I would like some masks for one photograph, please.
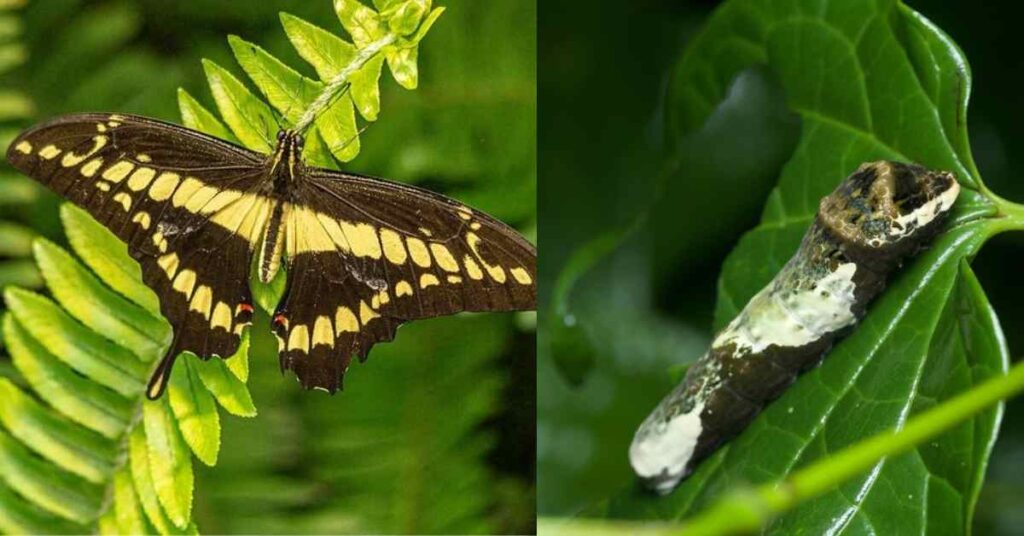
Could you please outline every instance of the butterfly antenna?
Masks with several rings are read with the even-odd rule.
[[[336,151],[341,152],[351,144],[358,140],[361,135],[367,130],[370,124],[365,124],[351,137],[339,146]],[[332,147],[332,153],[336,150]]]

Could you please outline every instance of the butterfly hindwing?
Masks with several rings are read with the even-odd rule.
[[[534,247],[507,225],[443,196],[409,186],[361,176],[311,169],[297,191],[298,208],[290,206],[284,219],[285,249],[290,268],[290,285],[274,319],[283,368],[295,370],[304,386],[336,390],[353,354],[364,360],[374,343],[393,340],[397,329],[403,322],[469,311],[509,311],[535,308],[536,253]]]
[[[143,117],[118,114],[78,114],[59,118],[29,129],[12,142],[7,155],[11,164],[84,209],[128,244],[129,254],[141,264],[144,282],[159,295],[161,311],[174,328],[175,340],[150,382],[149,397],[160,396],[178,353],[189,350],[202,358],[233,356],[254,313],[249,286],[249,272],[258,253],[260,279],[269,280],[283,257],[288,267],[288,286],[273,318],[283,369],[294,370],[304,387],[336,391],[353,356],[365,359],[374,344],[394,339],[398,327],[405,322],[467,311],[507,311],[535,309],[536,249],[510,227],[448,198],[412,186],[306,166],[301,161],[302,139],[294,132],[280,132],[275,154],[261,155],[195,131]]]
[[[252,309],[248,285],[250,253],[265,225],[271,200],[251,193],[265,180],[262,156],[191,130],[137,116],[102,114],[77,114],[32,127],[13,141],[8,152],[8,162],[85,210],[127,243],[129,254],[141,264],[144,282],[158,294],[162,313],[174,327],[175,341],[161,370],[166,374],[177,353],[188,350],[203,358],[232,356],[239,348],[241,330],[251,321]],[[154,390],[161,390],[166,376],[155,381]]]

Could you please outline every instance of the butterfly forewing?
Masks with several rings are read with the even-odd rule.
[[[103,114],[84,114],[63,117],[30,129],[13,141],[8,152],[9,163],[83,208],[127,243],[129,254],[141,264],[144,282],[158,294],[162,313],[174,327],[175,342],[168,355],[172,358],[182,351],[191,351],[202,357],[233,355],[239,347],[241,330],[250,322],[252,309],[247,280],[251,247],[265,224],[269,200],[244,193],[256,191],[265,180],[261,156],[194,131],[135,116]],[[159,394],[166,376],[158,373],[151,395]],[[158,372],[169,372],[170,360]]]

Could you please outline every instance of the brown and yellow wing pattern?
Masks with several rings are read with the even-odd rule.
[[[290,268],[289,286],[274,318],[283,368],[294,370],[304,386],[336,391],[353,355],[364,360],[374,343],[392,340],[399,325],[408,321],[469,311],[507,311],[535,309],[536,252],[533,246],[507,225],[443,196],[414,187],[372,178],[310,168],[296,191],[297,204],[288,207],[283,218],[285,251]]]
[[[226,358],[238,351],[242,330],[250,323],[253,311],[248,282],[252,244],[257,242],[266,224],[270,200],[252,194],[266,179],[262,156],[191,130],[136,116],[109,114],[81,114],[62,117],[29,129],[11,143],[7,156],[12,165],[85,210],[127,243],[129,254],[141,264],[144,282],[158,294],[162,313],[174,327],[175,341],[150,384],[149,396],[161,394],[175,357],[182,351],[190,351],[205,359],[215,355]]]
[[[353,355],[365,359],[374,343],[392,340],[403,322],[467,311],[506,311],[535,309],[536,249],[509,226],[443,196],[398,183],[304,166],[301,161],[301,137],[292,132],[281,132],[276,153],[264,156],[182,127],[137,116],[114,114],[82,114],[65,116],[29,129],[12,142],[7,155],[12,165],[83,208],[128,244],[129,253],[141,264],[144,282],[159,295],[161,311],[174,327],[175,341],[150,381],[149,397],[161,395],[177,354],[189,350],[204,359],[234,355],[254,313],[248,281],[254,255],[260,253],[261,278],[283,263],[288,267],[288,288],[274,315],[272,324],[279,340],[282,369],[294,370],[304,387],[337,391]]]

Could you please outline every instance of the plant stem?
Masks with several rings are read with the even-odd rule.
[[[765,484],[756,488],[743,488],[723,496],[702,513],[682,524],[644,523],[586,520],[540,520],[547,533],[572,534],[628,533],[633,535],[658,536],[672,534],[691,536],[735,534],[757,531],[773,518],[808,500],[818,497],[853,477],[864,472],[885,458],[898,455],[948,430],[994,404],[1024,391],[1024,361],[1012,367],[1007,374],[991,379],[944,403],[915,417],[901,430],[889,430],[820,460],[792,474],[782,482]]]
[[[312,123],[334,100],[348,86],[351,75],[364,66],[367,62],[378,54],[386,47],[392,44],[396,38],[395,34],[389,33],[388,34],[360,49],[355,56],[325,87],[323,91],[309,106],[297,122],[294,128],[297,132],[304,132]]]

